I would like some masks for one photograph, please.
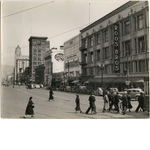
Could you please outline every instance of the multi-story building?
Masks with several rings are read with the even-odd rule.
[[[73,82],[78,82],[77,78],[78,79],[79,77],[81,72],[81,68],[80,64],[81,56],[79,49],[79,35],[76,35],[76,36],[70,39],[64,43],[64,72],[66,73],[67,77],[69,77],[70,80],[77,80]]]
[[[29,66],[29,56],[23,55],[22,56],[21,48],[18,46],[20,45],[18,45],[15,50],[15,54],[14,69],[14,81],[17,82],[20,80],[20,76],[25,70],[25,68]]]
[[[21,58],[23,59],[17,59],[16,62],[16,66],[17,76],[17,80],[20,81],[20,79],[21,79],[23,74],[25,71],[26,67],[30,66],[29,65],[29,59],[25,58]]]
[[[44,64],[42,64],[38,66],[35,68],[35,83],[40,84],[44,84],[45,76],[45,68]]]
[[[60,47],[59,49],[55,48],[53,48],[51,49],[51,53],[52,69],[52,77],[51,84],[53,85],[50,85],[54,88],[59,87],[61,83],[61,74],[64,70],[64,46],[60,46]]]
[[[44,72],[45,79],[44,83],[47,85],[51,86],[52,74],[53,65],[52,60],[51,54],[51,50],[48,50],[45,54],[44,56],[45,62],[44,66],[45,64],[45,74]]]
[[[149,76],[149,10],[148,1],[130,1],[103,17],[81,30],[80,48],[81,54],[82,77],[88,79],[90,84],[94,89],[98,86],[111,87],[118,87],[119,90],[122,90],[127,87],[126,84],[130,83],[128,87],[139,87],[143,88],[143,78]]]
[[[47,41],[47,37],[41,37],[31,36],[28,41],[29,41],[29,73],[30,77],[34,83],[35,79],[35,68],[40,65],[43,64],[44,64],[44,53],[49,50],[50,47],[50,43],[51,42]]]

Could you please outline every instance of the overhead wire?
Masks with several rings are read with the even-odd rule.
[[[53,1],[49,2],[48,2],[34,7],[23,10],[18,12],[14,13],[1,17],[2,18],[10,17],[11,16],[24,12],[37,8],[42,6],[55,2]]]

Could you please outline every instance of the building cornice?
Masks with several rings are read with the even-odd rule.
[[[128,2],[123,5],[119,7],[113,11],[109,13],[103,17],[98,20],[94,22],[88,26],[81,30],[80,31],[81,33],[87,31],[89,29],[90,29],[95,26],[101,23],[107,19],[119,13],[129,7],[137,3],[138,2],[140,1],[130,1]]]

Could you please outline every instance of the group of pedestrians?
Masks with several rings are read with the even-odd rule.
[[[94,93],[91,93],[90,97],[89,95],[89,106],[86,112],[84,113],[88,114],[91,109],[91,114],[96,114],[97,112],[96,111],[96,107],[95,103],[96,99],[95,98]],[[76,95],[75,104],[76,102],[75,112],[76,110],[75,114],[76,113],[78,112],[76,111],[80,111],[81,114],[82,112],[80,105],[80,100],[79,95]]]
[[[125,115],[127,110],[129,110],[130,113],[132,108],[133,108],[131,104],[131,97],[129,93],[125,92],[124,93],[121,98],[118,94],[118,92],[112,92],[110,93],[109,91],[105,91],[103,97],[104,102],[102,110],[103,114],[105,112],[112,112],[117,111],[115,112],[120,113],[120,109],[123,115]],[[88,114],[90,110],[92,115],[97,113],[96,110],[96,105],[95,103],[96,99],[93,92],[92,94],[91,92],[91,96],[90,94],[88,101],[89,99],[89,106],[85,113]],[[135,111],[136,112],[138,112],[140,108],[144,111],[144,96],[142,92],[141,92],[139,97],[138,98],[138,105]],[[76,102],[76,106],[75,109],[77,114],[77,111],[81,111],[79,112],[82,113],[80,106],[80,100],[79,95],[76,95],[75,104]]]
[[[117,111],[117,113],[119,113],[121,108],[123,115],[126,114],[126,110],[129,109],[129,112],[131,111],[130,109],[132,109],[131,100],[131,95],[130,97],[129,93],[124,92],[123,96],[121,97],[120,98],[117,92],[113,92],[105,91],[104,94],[103,98],[104,102],[102,113],[103,111],[103,113],[107,111],[107,112],[114,111],[112,112]],[[85,113],[88,114],[90,110],[91,112],[91,114],[96,114],[96,105],[95,103],[96,99],[93,92],[92,92],[88,99],[89,101],[89,106]],[[34,117],[34,112],[33,107],[34,109],[34,104],[32,98],[33,97],[30,97],[25,111],[25,115],[24,118],[26,118],[26,115],[31,115],[31,117]],[[144,96],[142,92],[141,92],[139,97],[138,98],[138,105],[135,111],[136,112],[140,111],[138,110],[141,109],[142,109],[144,113]],[[79,95],[76,95],[75,104],[76,102],[76,106],[75,109],[77,114],[77,111],[80,111],[81,114],[82,112],[80,105],[80,100]],[[54,102],[54,94],[52,89],[50,89],[49,102],[52,99]],[[120,102],[120,106],[119,104]]]
[[[119,97],[118,92],[111,92],[111,93],[108,91],[107,90],[104,94],[104,98],[103,96],[104,101],[103,112],[108,111],[108,112],[112,111],[114,112],[115,110],[118,114],[119,113],[121,108],[123,115],[126,114],[126,110],[129,109],[129,112],[132,107],[131,102],[131,95],[130,97],[129,93],[123,92],[125,93],[121,96],[123,97]]]

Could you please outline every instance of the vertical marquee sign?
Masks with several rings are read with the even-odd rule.
[[[119,48],[119,25],[118,24],[114,24],[114,59],[115,69],[115,73],[119,73],[120,71],[120,59],[119,58],[120,54],[119,51],[120,53]]]

